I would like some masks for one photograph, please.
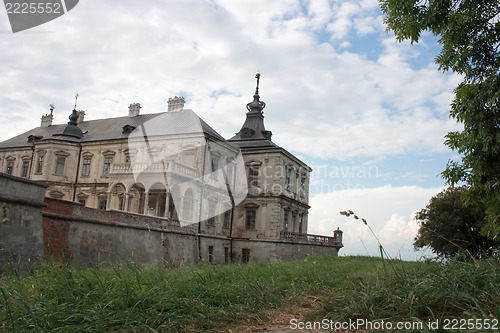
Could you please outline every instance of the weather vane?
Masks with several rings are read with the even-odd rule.
[[[74,108],[76,111],[78,96],[79,98],[79,96],[78,92],[75,96],[75,104]]]

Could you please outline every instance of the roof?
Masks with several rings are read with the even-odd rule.
[[[53,140],[58,140],[68,142],[89,142],[125,139],[129,138],[129,133],[124,133],[123,128],[128,125],[135,128],[139,127],[150,137],[160,135],[202,134],[218,141],[227,141],[203,120],[196,115],[192,110],[182,110],[180,111],[175,111],[152,114],[145,114],[134,117],[130,117],[126,116],[122,117],[84,121],[78,124],[84,135],[82,139],[65,135],[62,135],[68,125],[64,124],[51,125],[47,127],[37,127],[17,136],[0,143],[0,148],[7,148],[24,147],[29,146],[28,137],[32,136],[40,138],[36,141]]]

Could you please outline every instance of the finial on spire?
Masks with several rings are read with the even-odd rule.
[[[261,72],[260,74],[259,70],[256,74],[255,78],[257,79],[257,83],[255,95],[257,95],[258,97],[259,93],[259,84]]]
[[[78,117],[79,117],[77,112],[76,109],[74,109],[69,117],[70,122],[69,120],[68,124],[71,125],[72,125],[76,126],[77,124]]]
[[[75,96],[75,104],[74,108],[76,111],[78,96],[79,98],[79,96],[78,92]]]
[[[254,96],[254,100],[250,103],[247,104],[247,110],[255,112],[259,112],[262,113],[262,111],[265,107],[265,102],[261,101],[260,102],[259,90],[260,72],[257,72],[256,75],[257,83],[256,90]]]

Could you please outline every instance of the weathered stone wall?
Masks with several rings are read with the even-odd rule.
[[[138,263],[147,265],[162,262],[168,265],[183,265],[197,262],[196,235],[191,228],[182,228],[164,219],[117,211],[104,211],[86,208],[74,203],[50,198],[46,198],[48,206],[43,209],[44,241],[47,255],[55,256],[75,265],[102,264],[107,261],[133,260]]]
[[[0,272],[11,268],[25,270],[35,268],[36,262],[44,256],[42,221],[42,212],[41,208],[44,204],[44,199],[46,186],[35,182],[12,176],[6,174],[0,173],[0,207],[6,204],[8,222],[0,226]]]
[[[234,263],[242,262],[242,250],[246,248],[250,250],[250,262],[275,262],[295,260],[307,257],[308,256],[321,256],[326,255],[333,256],[337,256],[338,254],[339,247],[323,244],[314,244],[306,242],[295,242],[284,240],[251,240],[235,239],[233,242],[233,253]]]
[[[0,174],[0,204],[6,202],[8,222],[0,230],[0,268],[9,269],[5,265],[9,263],[24,270],[36,267],[43,258],[55,257],[75,265],[105,265],[109,262],[119,262],[130,259],[138,264],[150,265],[160,263],[171,266],[189,265],[198,262],[200,257],[203,262],[225,263],[231,261],[231,247],[233,263],[243,263],[242,252],[246,251],[250,262],[263,261],[273,262],[297,259],[312,255],[337,255],[339,247],[315,244],[311,242],[273,239],[244,238],[234,234],[232,242],[228,234],[210,234],[203,230],[198,235],[198,225],[194,224],[187,227],[181,227],[178,223],[168,219],[142,215],[120,211],[106,211],[87,208],[77,203],[44,197],[46,185],[16,177]]]

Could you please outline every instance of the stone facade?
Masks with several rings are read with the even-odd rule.
[[[147,219],[152,218],[194,232],[195,236],[189,234],[185,237],[197,237],[196,254],[199,260],[216,259],[223,262],[235,257],[239,261],[267,260],[273,261],[324,252],[335,255],[342,246],[340,232],[329,237],[308,235],[309,179],[311,168],[286,150],[271,141],[272,132],[265,130],[262,111],[265,106],[258,93],[259,73],[253,102],[248,104],[246,118],[242,128],[233,138],[226,140],[190,110],[184,110],[185,99],[176,97],[169,99],[169,112],[140,115],[141,107],[138,103],[130,104],[128,116],[118,118],[84,121],[84,112],[74,110],[67,125],[52,125],[52,114],[43,116],[41,126],[0,144],[0,172],[42,183],[47,187],[46,197],[79,203],[82,207],[106,211],[120,211]],[[296,244],[296,252],[285,253],[292,244]],[[244,188],[245,197],[238,197]],[[167,240],[171,244],[176,244],[175,239]],[[170,255],[157,256],[171,259]]]
[[[30,270],[36,269],[42,260],[53,257],[74,265],[94,265],[103,266],[119,263],[127,260],[146,265],[159,264],[176,267],[193,264],[200,261],[218,263],[257,261],[278,261],[298,259],[308,255],[337,255],[341,238],[340,233],[336,237],[314,236],[289,232],[295,237],[287,239],[249,239],[199,232],[196,224],[182,227],[172,219],[120,211],[109,211],[87,208],[78,203],[58,199],[44,198],[46,186],[39,183],[0,173],[0,203],[6,203],[8,221],[0,230],[0,271],[11,269]]]

